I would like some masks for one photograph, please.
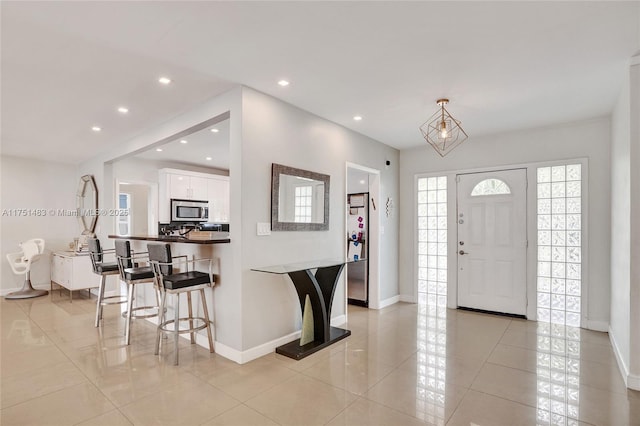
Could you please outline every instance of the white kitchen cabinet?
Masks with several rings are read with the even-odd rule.
[[[67,251],[53,252],[51,258],[51,291],[54,283],[69,290],[70,294],[70,300],[72,300],[72,291],[94,288],[98,288],[100,284],[100,276],[93,273],[90,256],[86,255],[77,255],[73,252]]]
[[[208,179],[202,177],[185,175],[183,174],[168,173],[170,198],[178,199],[197,200],[207,200],[208,194],[207,183]]]
[[[219,176],[208,179],[208,191],[209,211],[209,222],[220,223],[229,223],[229,205],[230,201],[229,178],[225,176]]]
[[[176,169],[160,169],[159,174],[159,221],[163,223],[171,222],[170,199],[204,200],[209,202],[209,222],[228,222],[229,210],[229,177],[225,176],[193,172]]]
[[[190,183],[191,195],[190,199],[197,200],[208,200],[208,178],[201,177],[195,176],[190,176]]]
[[[168,187],[170,198],[185,199],[189,199],[190,189],[190,180],[188,176],[179,175],[170,173],[167,176],[169,183]]]

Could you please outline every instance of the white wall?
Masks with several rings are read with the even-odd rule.
[[[621,93],[612,115],[611,174],[611,286],[611,303],[610,336],[617,350],[623,370],[628,374],[629,358],[630,326],[630,243],[631,239],[630,192],[630,87],[629,73],[625,73],[624,81]]]
[[[4,294],[22,287],[24,276],[15,276],[6,262],[6,254],[20,251],[18,243],[31,238],[45,238],[45,256],[33,264],[31,278],[33,287],[50,288],[50,253],[55,250],[69,249],[68,245],[80,232],[76,217],[53,214],[49,211],[59,209],[74,210],[76,205],[76,195],[79,179],[76,166],[3,155],[0,156],[1,184],[0,208],[4,213],[1,218],[1,260],[0,293]],[[19,216],[9,215],[4,209],[43,209],[48,213],[44,216]]]
[[[640,390],[640,119],[640,55],[631,59],[631,64],[624,76],[622,89],[612,116],[612,197],[611,210],[612,214],[611,283],[611,310],[610,337],[622,375],[628,387]]]
[[[630,140],[631,174],[631,243],[630,262],[631,266],[630,283],[630,322],[632,326],[630,330],[630,373],[627,386],[640,391],[640,54],[633,58],[633,64],[630,68],[630,115],[631,119]]]
[[[398,295],[397,273],[398,221],[396,214],[389,219],[380,211],[388,195],[398,200],[398,151],[350,130],[271,97],[244,87],[243,91],[242,194],[243,231],[242,275],[243,348],[246,350],[300,330],[300,306],[294,289],[288,277],[249,271],[254,267],[326,258],[344,258],[346,251],[345,209],[346,201],[346,161],[381,170],[382,192],[378,210],[385,233],[381,238],[381,299]],[[271,163],[276,163],[330,175],[330,214],[328,231],[302,232],[274,232],[269,236],[256,236],[256,223],[270,221]],[[332,312],[334,318],[344,314],[345,287],[343,274],[336,292]],[[385,170],[385,160],[391,160],[392,166]]]
[[[603,118],[546,128],[528,129],[497,135],[473,137],[472,131],[470,139],[442,159],[430,146],[413,149],[401,151],[400,160],[400,257],[405,265],[414,265],[414,178],[416,174],[470,169],[556,160],[587,157],[589,162],[588,198],[589,267],[587,319],[602,324],[607,324],[609,319],[610,239],[610,171],[609,150],[610,138],[609,119]],[[403,299],[412,299],[414,292],[413,266],[400,268],[400,293]]]

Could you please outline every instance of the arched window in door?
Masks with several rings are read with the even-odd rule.
[[[478,183],[473,189],[470,196],[479,196],[498,195],[511,194],[511,191],[507,183],[499,179],[493,178],[489,178],[491,179],[486,179]]]

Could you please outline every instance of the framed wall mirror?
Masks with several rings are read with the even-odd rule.
[[[85,175],[80,178],[80,180],[76,196],[77,215],[82,231],[82,235],[86,235],[93,236],[95,232],[98,216],[98,190],[93,175]]]
[[[271,226],[273,231],[316,231],[329,229],[329,210],[330,176],[318,173],[273,163],[272,168],[271,219]]]

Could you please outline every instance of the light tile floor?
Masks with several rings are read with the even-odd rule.
[[[72,303],[56,292],[51,296],[21,301],[1,301],[1,372],[0,424],[5,425],[280,425],[613,425],[640,425],[640,393],[625,389],[606,334],[501,317],[400,303],[379,311],[350,306],[348,327],[353,336],[299,362],[272,353],[242,366],[181,339],[180,366],[171,365],[171,351],[161,356],[153,356],[154,326],[142,320],[134,322],[130,347],[123,344],[124,323],[116,307],[107,308],[104,327],[94,328],[95,299],[78,294]]]

